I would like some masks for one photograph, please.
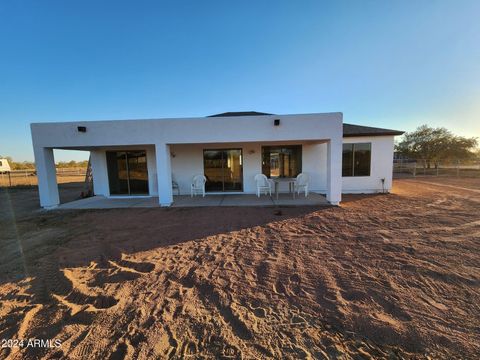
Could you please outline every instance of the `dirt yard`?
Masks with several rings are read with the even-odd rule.
[[[397,180],[392,195],[346,196],[341,207],[123,209],[86,211],[39,211],[36,189],[0,189],[0,339],[52,339],[52,347],[0,348],[0,358],[24,359],[51,358],[87,359],[218,358],[232,359],[273,358],[286,359],[317,358],[367,359],[372,358],[479,358],[480,351],[480,179],[435,179]],[[63,199],[73,199],[78,192],[75,187],[61,185]]]
[[[37,176],[32,173],[23,173],[20,171],[16,171],[18,172],[11,173],[10,176],[6,173],[0,173],[0,187],[30,186],[38,184],[38,180]],[[66,183],[79,182],[84,182],[85,178],[85,174],[70,174],[57,174],[57,183],[62,184]]]

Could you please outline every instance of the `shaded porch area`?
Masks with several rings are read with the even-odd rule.
[[[198,207],[221,206],[227,207],[232,206],[330,206],[324,195],[316,193],[310,193],[306,198],[301,195],[293,199],[292,194],[280,194],[278,200],[273,196],[262,196],[259,198],[253,194],[227,194],[200,196],[192,197],[188,195],[180,195],[174,196],[174,201],[171,207]],[[95,196],[89,198],[81,199],[59,205],[56,209],[100,209],[123,208],[143,208],[160,207],[157,197],[124,197],[120,198],[99,196]]]

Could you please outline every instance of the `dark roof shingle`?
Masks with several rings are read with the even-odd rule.
[[[249,116],[268,115],[272,115],[274,114],[260,112],[252,111],[244,111],[242,112],[226,112],[212,115],[206,116],[209,117],[225,117],[244,116]]]
[[[404,132],[402,131],[380,128],[349,124],[343,123],[343,137],[370,136],[402,135]],[[224,117],[247,116],[275,115],[274,114],[252,111],[243,111],[241,112],[227,112],[211,115],[206,117]]]
[[[397,135],[401,135],[405,132],[401,131],[388,129],[372,127],[357,125],[343,123],[343,137],[367,136],[376,136],[393,135],[393,136]]]

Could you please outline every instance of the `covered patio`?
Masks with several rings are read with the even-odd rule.
[[[186,195],[175,195],[172,207],[198,207],[221,206],[227,207],[246,206],[324,206],[330,205],[323,194],[311,193],[306,198],[302,194],[294,199],[291,194],[280,194],[278,200],[273,196],[261,196],[260,198],[252,194],[232,194],[208,195],[204,197],[199,196],[193,197]],[[125,208],[145,208],[160,207],[158,197],[137,197],[133,198],[123,197],[119,198],[113,197],[96,196],[88,198],[81,199],[59,205],[56,209],[102,209]]]
[[[227,116],[196,118],[77,122],[73,123],[40,123],[31,125],[40,196],[40,205],[45,208],[56,208],[60,204],[55,172],[54,149],[90,151],[90,160],[94,194],[99,197],[79,203],[59,206],[109,207],[147,206],[155,201],[161,206],[240,206],[311,205],[322,204],[326,201],[337,206],[341,199],[342,113],[320,114],[235,116],[235,120]],[[270,178],[294,178],[301,173],[306,173],[310,179],[308,192],[326,194],[326,199],[321,195],[295,200],[286,195],[276,199],[265,198],[255,199],[257,190],[256,175],[263,174]],[[209,193],[207,199],[189,199],[193,176],[205,175],[204,192]],[[176,188],[178,198],[173,195]]]

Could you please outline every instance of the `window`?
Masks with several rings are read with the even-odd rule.
[[[353,145],[355,144],[343,144],[342,163],[342,176],[353,176]]]
[[[354,144],[343,144],[342,169],[342,177],[357,176],[370,176],[371,160],[371,143],[356,143]]]
[[[290,146],[266,146],[262,147],[262,173],[269,178],[274,177],[296,177],[302,170],[302,145],[292,145]]]

